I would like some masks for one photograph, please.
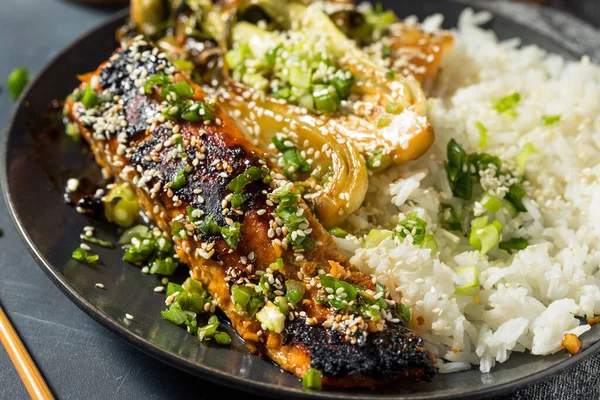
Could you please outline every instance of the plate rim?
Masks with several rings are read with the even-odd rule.
[[[220,385],[237,384],[236,388],[243,391],[264,394],[270,396],[285,395],[297,398],[310,398],[341,399],[351,395],[351,390],[336,390],[316,392],[270,384],[237,376],[232,373],[227,373],[190,360],[173,353],[126,329],[114,321],[99,308],[93,305],[73,288],[64,277],[43,255],[25,229],[16,211],[8,183],[8,146],[10,134],[14,127],[17,115],[22,108],[27,107],[29,94],[53,65],[79,45],[84,40],[105,26],[126,18],[129,13],[129,7],[116,12],[77,36],[48,61],[17,99],[7,121],[0,149],[1,164],[0,183],[9,215],[21,239],[36,262],[46,275],[66,296],[74,304],[94,320],[127,343],[158,360],[182,371],[206,380],[213,380]],[[361,397],[367,399],[408,399],[412,400],[453,399],[476,399],[487,398],[512,392],[551,378],[581,362],[585,359],[600,351],[600,339],[575,356],[569,357],[548,368],[544,369],[533,374],[520,377],[512,381],[490,386],[485,386],[468,393],[428,394],[411,393],[408,397],[404,395],[382,395],[375,392],[371,394],[360,393]],[[526,27],[572,53],[570,49],[566,48],[559,42],[530,27]],[[458,6],[479,9],[486,8],[466,4],[459,1],[445,0]],[[560,10],[552,9],[553,12],[567,14]],[[515,20],[510,22],[524,26]],[[577,21],[583,21],[575,17],[570,16]],[[503,18],[511,19],[507,16],[499,15]]]

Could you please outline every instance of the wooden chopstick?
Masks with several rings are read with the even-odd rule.
[[[28,353],[23,343],[0,305],[0,340],[4,346],[21,379],[31,398],[35,400],[42,399],[54,399],[53,395],[35,364]]]

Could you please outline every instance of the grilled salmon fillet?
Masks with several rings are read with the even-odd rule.
[[[134,186],[144,212],[161,230],[172,233],[179,258],[190,267],[194,277],[204,285],[252,352],[268,356],[283,369],[301,377],[311,368],[321,371],[323,385],[330,387],[372,386],[402,378],[421,379],[430,377],[435,373],[431,356],[423,349],[423,341],[400,319],[393,302],[382,287],[352,267],[327,232],[315,218],[294,187],[268,159],[267,155],[248,141],[225,113],[193,83],[180,74],[159,50],[138,36],[119,49],[94,72],[81,76],[82,84],[66,102],[69,117],[77,126],[106,175]],[[187,110],[203,117],[192,122],[184,120],[171,101],[188,88]],[[281,300],[295,287],[301,298],[283,305],[288,314],[281,312]],[[237,240],[228,240],[211,226],[239,232]],[[232,295],[236,290],[251,294],[253,300],[246,304]],[[168,91],[165,99],[165,85],[178,84],[179,90]],[[91,89],[97,98],[83,106]],[[162,82],[163,87],[148,85],[151,81]],[[250,304],[258,304],[258,311],[250,309]]]

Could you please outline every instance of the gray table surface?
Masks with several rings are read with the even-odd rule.
[[[56,396],[63,399],[200,398],[213,397],[216,392],[221,396],[242,396],[248,400],[252,397],[189,375],[172,368],[136,350],[91,319],[66,298],[48,279],[29,254],[14,228],[6,209],[4,199],[0,196],[0,225],[4,230],[4,236],[0,240],[0,298],[3,306]],[[15,66],[24,65],[35,75],[54,55],[78,34],[99,23],[114,11],[88,7],[61,0],[2,0],[0,19],[0,84]],[[550,398],[568,399],[583,398],[600,398],[600,354],[588,360],[558,377],[512,394],[503,399]],[[27,395],[5,351],[0,349],[0,399],[27,399]],[[0,128],[4,128],[13,103],[4,89],[0,94]]]

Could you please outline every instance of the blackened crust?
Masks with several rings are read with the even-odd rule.
[[[429,355],[423,348],[423,341],[407,327],[402,324],[389,324],[385,330],[374,333],[369,333],[366,340],[355,344],[343,340],[341,335],[320,325],[307,325],[304,319],[298,319],[288,323],[285,332],[284,344],[305,345],[310,354],[312,368],[320,369],[325,377],[339,378],[349,376],[368,376],[381,382],[398,379],[399,377],[418,378],[430,378],[436,373]]]

